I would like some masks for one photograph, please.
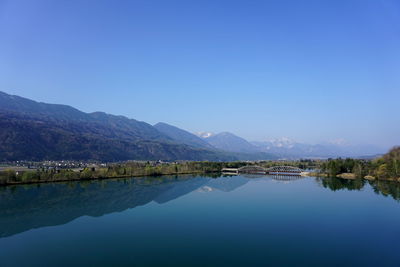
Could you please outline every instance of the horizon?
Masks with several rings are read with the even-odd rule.
[[[191,132],[230,132],[252,142],[287,137],[300,143],[315,144],[342,139],[351,144],[371,144],[387,149],[399,144],[400,120],[398,114],[400,55],[400,26],[397,22],[400,14],[400,4],[395,1],[362,1],[354,0],[343,3],[310,1],[300,3],[295,1],[273,2],[208,1],[186,3],[182,1],[165,2],[159,1],[120,2],[118,6],[106,1],[87,2],[71,1],[0,1],[0,73],[0,91],[46,103],[68,105],[85,112],[101,111],[153,124],[163,122]]]

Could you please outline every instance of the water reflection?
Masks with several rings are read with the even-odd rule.
[[[316,181],[320,184],[325,188],[327,188],[333,191],[341,190],[345,189],[350,190],[360,190],[364,187],[365,183],[365,180],[361,179],[349,180],[351,179],[344,179],[332,177],[327,177],[329,178],[316,178]]]
[[[0,188],[0,238],[14,235],[35,228],[65,224],[79,217],[86,215],[95,217],[144,205],[152,201],[162,204],[180,197],[194,191],[208,192],[216,190],[229,192],[241,187],[251,181],[260,179],[253,176],[249,177],[235,176],[217,178],[200,176],[164,176],[160,177],[77,182],[5,187]],[[400,183],[383,181],[346,180],[337,178],[316,178],[315,181],[322,186],[333,191],[342,190],[360,190],[369,184],[375,193],[391,197],[396,200],[400,200]],[[272,176],[261,179],[278,179]],[[289,182],[294,180],[293,176]]]
[[[241,174],[240,176],[251,179],[258,178],[269,178],[276,181],[290,182],[298,180],[305,178],[306,177],[295,175],[274,175],[256,174]],[[222,177],[234,177],[237,175],[225,175]]]
[[[389,181],[371,181],[369,182],[375,193],[386,196],[389,196],[398,201],[400,200],[400,184],[399,182]]]
[[[34,228],[64,224],[77,218],[86,215],[95,217],[114,212],[118,212],[144,205],[152,201],[162,204],[180,197],[205,186],[209,188],[229,192],[247,183],[248,179],[240,176],[216,179],[211,177],[179,176],[163,176],[161,177],[126,179],[62,183],[6,187],[0,188],[0,237],[10,236]]]
[[[327,188],[333,191],[342,190],[346,189],[347,190],[362,190],[366,185],[370,185],[374,192],[377,194],[392,198],[398,201],[400,200],[400,183],[392,181],[369,181],[361,179],[353,179],[355,180],[330,177],[328,178],[316,178],[316,181],[325,188]]]

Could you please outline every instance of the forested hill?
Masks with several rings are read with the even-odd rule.
[[[103,112],[85,113],[69,106],[41,103],[17,96],[9,95],[0,91],[0,161],[15,160],[51,160],[64,159],[87,160],[114,161],[134,159],[148,160],[152,159],[173,160],[233,160],[236,158],[225,153],[196,148],[176,142],[149,124],[121,116],[110,115]]]

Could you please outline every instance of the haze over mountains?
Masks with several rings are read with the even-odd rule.
[[[344,156],[366,156],[384,152],[375,147],[367,146],[351,146],[340,144],[330,144],[310,145],[297,143],[287,139],[276,140],[265,142],[250,142],[229,132],[223,132],[218,134],[204,133],[197,135],[171,125],[160,122],[153,126],[147,123],[124,117],[107,114],[102,112],[86,113],[69,106],[63,105],[41,103],[17,96],[9,95],[0,91],[0,161],[19,160],[59,160],[63,159],[111,161],[130,160],[229,160],[254,160],[288,158],[320,157],[320,158]]]
[[[366,157],[384,153],[385,151],[378,147],[371,145],[351,145],[343,142],[339,143],[309,144],[299,143],[286,137],[265,141],[248,141],[231,133],[225,132],[217,134],[209,133],[198,133],[198,136],[210,143],[216,148],[226,151],[234,152],[251,153],[263,152],[272,154],[280,159],[318,158],[351,157]]]
[[[260,150],[246,140],[231,133],[227,132],[221,132],[223,133],[209,135],[203,139],[205,140],[214,147],[225,151],[235,152],[250,153],[260,152]]]

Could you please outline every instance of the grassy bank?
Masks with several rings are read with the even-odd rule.
[[[64,169],[51,169],[47,170],[41,169],[29,171],[19,171],[10,169],[0,172],[0,185],[28,184],[53,182],[86,180],[130,177],[153,176],[187,174],[195,174],[220,172],[223,167],[240,167],[247,163],[235,162],[191,162],[173,163],[125,162],[127,163],[115,164],[111,164],[106,167],[97,167],[85,168],[80,170]]]
[[[274,166],[283,165],[295,166],[303,169],[314,168],[320,165],[320,161],[306,160],[300,160],[298,161],[288,161],[284,162],[280,161],[241,162],[192,162],[168,163],[146,162],[129,162],[110,164],[106,167],[93,167],[81,169],[48,169],[26,170],[11,169],[0,171],[0,185],[27,184],[37,183],[58,182],[100,179],[149,176],[188,174],[196,174],[219,173],[222,168],[237,168],[248,165],[258,165],[266,168]]]

